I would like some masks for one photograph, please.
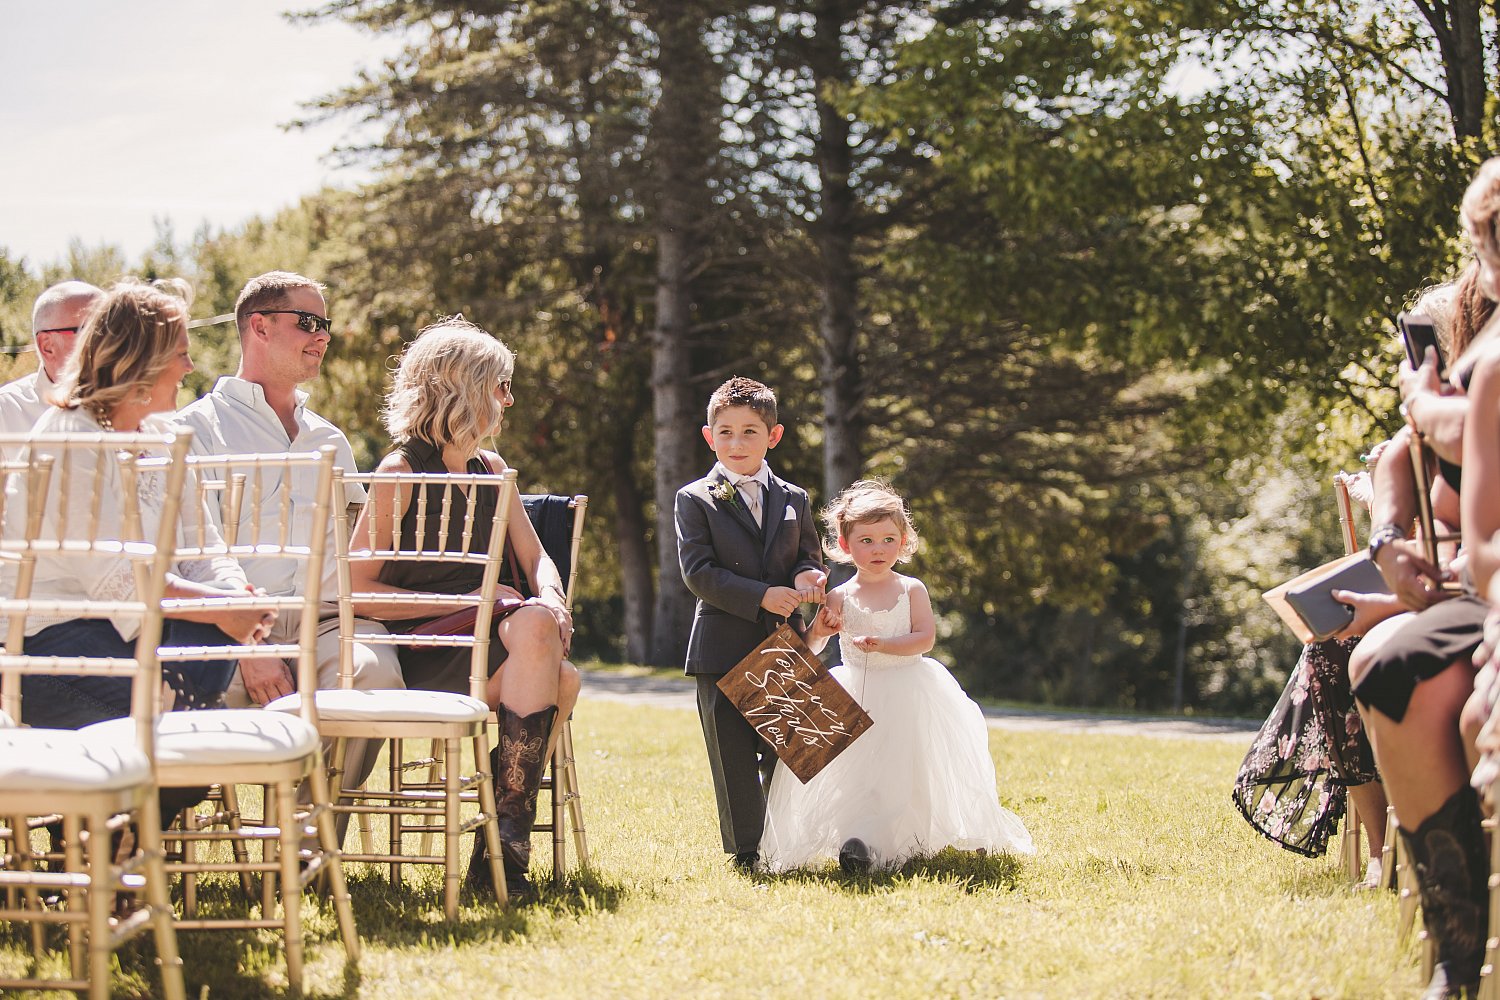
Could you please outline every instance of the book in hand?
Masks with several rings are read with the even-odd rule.
[[[1387,594],[1391,592],[1379,570],[1363,551],[1339,559],[1307,572],[1263,594],[1264,598],[1304,644],[1328,639],[1349,625],[1355,614],[1354,607],[1334,600],[1332,592],[1338,590],[1367,594]]]

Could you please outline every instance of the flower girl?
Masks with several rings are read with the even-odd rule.
[[[872,718],[873,725],[805,786],[780,762],[772,781],[760,851],[766,870],[782,871],[837,857],[846,872],[896,868],[912,857],[952,847],[962,850],[1032,854],[1036,850],[1020,818],[999,805],[994,764],[988,749],[988,730],[981,711],[940,663],[924,655],[933,646],[936,624],[927,590],[919,580],[895,573],[896,563],[914,553],[918,539],[902,498],[880,481],[860,481],[846,489],[823,513],[828,535],[825,548],[832,559],[856,566],[856,576],[832,592],[806,637],[819,652],[832,634],[842,633],[843,664],[832,668],[834,676]]]

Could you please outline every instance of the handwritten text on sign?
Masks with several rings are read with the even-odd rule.
[[[783,625],[720,680],[719,687],[798,778],[806,783],[872,724],[869,716],[837,682],[791,627]]]

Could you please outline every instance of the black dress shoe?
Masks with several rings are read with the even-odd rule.
[[[743,873],[753,872],[759,864],[760,858],[758,851],[749,851],[735,854],[732,862],[735,868]]]
[[[839,865],[842,871],[849,874],[861,874],[868,873],[871,867],[872,859],[869,849],[865,843],[859,838],[851,838],[842,845],[839,854]]]

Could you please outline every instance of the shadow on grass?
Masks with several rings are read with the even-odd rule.
[[[952,884],[969,893],[993,889],[1015,890],[1018,886],[1023,868],[1022,860],[1010,854],[981,855],[949,848],[932,855],[913,858],[897,869],[858,874],[846,873],[833,864],[820,869],[802,869],[780,874],[760,874],[753,877],[761,883],[799,882],[825,885],[848,892],[865,894],[883,891],[903,882],[922,880]]]
[[[463,895],[458,919],[450,923],[443,915],[441,883],[434,872],[410,872],[400,889],[393,889],[382,871],[350,865],[348,882],[358,935],[363,945],[385,948],[440,948],[514,940],[526,936],[530,916],[543,911],[581,915],[616,910],[626,894],[624,888],[589,870],[574,870],[560,886],[540,879],[538,900],[504,909],[492,900]],[[333,903],[310,892],[304,896],[304,928],[308,966],[326,966],[329,961],[343,965],[341,980],[333,987],[311,975],[308,992],[299,994],[288,987],[280,932],[262,929],[179,932],[178,940],[190,997],[207,987],[216,1000],[303,996],[315,1000],[332,1000],[360,995],[361,979],[358,965],[345,962]],[[117,951],[121,965],[112,977],[116,997],[154,997],[160,995],[154,948],[148,933]],[[248,906],[236,880],[209,876],[199,887],[199,914],[206,919],[258,915],[258,907]],[[17,937],[14,950],[20,951],[28,940]]]
[[[539,891],[536,900],[503,908],[488,894],[478,896],[464,892],[458,921],[450,923],[443,917],[441,884],[435,877],[416,885],[412,878],[398,891],[393,891],[383,875],[375,872],[351,873],[350,890],[361,939],[394,947],[437,944],[446,946],[495,940],[506,941],[527,935],[529,915],[544,912],[581,916],[616,910],[627,893],[621,884],[606,880],[591,869],[579,869],[569,873],[560,885],[554,885],[547,875],[534,879]]]

